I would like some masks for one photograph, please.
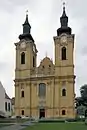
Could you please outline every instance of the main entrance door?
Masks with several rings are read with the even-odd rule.
[[[45,116],[45,109],[39,109],[39,118],[44,118]]]

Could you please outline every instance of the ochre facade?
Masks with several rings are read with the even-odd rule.
[[[75,116],[74,94],[75,95],[74,89],[75,85],[74,66],[74,56],[73,58],[74,52],[74,34],[72,34],[70,28],[65,24],[63,25],[64,22],[68,22],[68,18],[65,13],[66,18],[63,16],[65,11],[63,8],[63,13],[61,19],[61,26],[62,27],[57,30],[57,36],[53,37],[54,41],[54,46],[55,52],[54,57],[55,55],[55,60],[54,64],[53,61],[48,57],[47,56],[41,61],[39,66],[37,68],[37,50],[35,42],[32,37],[30,33],[30,29],[31,29],[30,25],[28,21],[28,15],[26,15],[26,19],[24,24],[23,25],[23,34],[19,36],[20,41],[17,43],[15,43],[16,49],[16,59],[15,80],[15,115],[20,116],[22,115],[40,118],[43,117],[57,117],[74,118]]]

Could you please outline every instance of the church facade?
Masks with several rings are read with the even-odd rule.
[[[75,107],[74,102],[75,94],[74,89],[75,85],[74,66],[73,53],[74,55],[74,34],[72,34],[72,30],[68,25],[68,18],[65,11],[65,7],[63,7],[63,13],[61,17],[60,18],[61,27],[57,29],[57,36],[53,36],[54,42],[55,56],[55,60],[54,64],[53,61],[48,57],[47,56],[41,61],[39,66],[37,68],[37,55],[38,51],[36,47],[35,41],[31,35],[31,27],[28,20],[28,15],[26,15],[26,19],[23,25],[23,34],[19,35],[19,42],[15,43],[16,49],[16,60],[15,77],[15,81],[14,79],[15,85],[15,115],[19,116],[23,115],[33,117],[39,117],[37,118],[46,117],[57,117],[74,118],[75,116]]]

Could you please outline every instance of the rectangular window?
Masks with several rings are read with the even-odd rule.
[[[62,60],[66,60],[66,47],[62,47],[61,52],[62,53],[61,56]]]
[[[8,111],[10,111],[10,103],[8,103]]]
[[[35,67],[35,59],[33,55],[33,67]]]
[[[25,53],[23,51],[21,54],[21,64],[25,64]]]
[[[7,102],[5,102],[5,111],[7,111]]]

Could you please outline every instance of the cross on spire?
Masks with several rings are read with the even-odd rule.
[[[46,52],[46,58],[47,56],[47,50]]]
[[[28,10],[26,10],[26,15],[28,15]]]
[[[62,16],[65,17],[66,15],[65,6],[65,2],[63,2],[63,12]]]
[[[65,7],[65,2],[63,2],[63,7]]]
[[[63,11],[65,11],[65,2],[63,2]]]

